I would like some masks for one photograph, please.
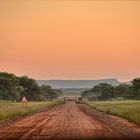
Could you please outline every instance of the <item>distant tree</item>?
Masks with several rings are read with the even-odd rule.
[[[140,98],[140,78],[137,78],[133,80],[132,83],[132,90],[134,95],[138,98]]]
[[[86,90],[82,92],[81,96],[86,98],[86,97],[91,95],[91,90]]]
[[[101,97],[101,99],[106,100],[107,100],[114,97],[114,87],[111,85],[106,83],[103,83],[99,84],[99,85]]]
[[[42,85],[44,86],[39,86],[35,80],[26,76],[18,77],[13,74],[11,74],[4,72],[0,72],[0,100],[14,100],[18,101],[24,96],[30,101],[39,101],[47,99],[51,100],[57,98],[58,95],[56,94],[61,94],[61,91],[52,89],[50,86]]]
[[[82,96],[90,100],[98,100],[96,99],[101,100],[107,100],[114,97],[114,87],[112,85],[105,83],[101,83],[101,84],[94,86],[91,90],[85,91],[82,93]]]
[[[41,87],[41,91],[43,95],[43,97],[47,100],[52,100],[57,98],[58,96],[56,91],[52,89],[52,87],[51,86],[43,85]]]
[[[62,90],[58,89],[53,89],[54,91],[57,95],[58,96],[62,96],[63,95]]]
[[[19,78],[20,80],[20,86],[22,87],[22,91],[20,95],[22,96],[20,97],[25,96],[28,100],[33,101],[38,101],[42,100],[42,95],[40,87],[38,85],[34,79],[30,78],[26,77],[28,76],[24,76]]]
[[[0,99],[3,100],[18,100],[19,98],[20,87],[18,78],[14,75],[13,74],[9,74],[5,72],[1,72],[0,75]]]
[[[119,86],[115,87],[115,97],[127,97],[125,98],[130,97],[132,96],[131,85],[127,84],[120,84]]]
[[[109,100],[113,98],[118,98],[122,97],[124,99],[140,99],[140,78],[136,78],[130,83],[132,84],[121,84],[115,87],[111,85],[106,83],[102,83],[93,87],[91,90],[85,91],[81,94],[84,97],[90,100]]]

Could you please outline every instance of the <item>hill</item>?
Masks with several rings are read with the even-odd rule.
[[[106,83],[111,84],[115,86],[120,84],[120,82],[116,79],[101,79],[99,80],[37,80],[37,82],[39,85],[43,85],[44,84],[49,85],[56,89],[60,89],[75,88],[91,88],[96,85],[102,83]]]

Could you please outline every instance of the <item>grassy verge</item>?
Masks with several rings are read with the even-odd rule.
[[[28,106],[24,108],[22,108],[21,103],[6,101],[0,101],[0,122],[6,120],[11,119],[17,117],[21,117],[29,115],[33,113],[35,113],[51,107],[59,104],[63,104],[64,102],[61,100],[54,100],[56,101],[51,101],[35,102],[30,102],[26,105]]]
[[[104,112],[108,114],[110,114],[118,116],[126,119],[139,125],[140,125],[140,101],[101,101],[99,102],[87,102],[87,104],[95,108],[96,110]]]

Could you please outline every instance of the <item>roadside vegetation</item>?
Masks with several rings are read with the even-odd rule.
[[[106,112],[104,113],[110,114],[124,118],[139,125],[140,125],[140,101],[131,100],[128,100],[124,101],[103,101],[95,102],[97,101],[93,102],[87,102],[87,104],[99,111]]]
[[[119,86],[115,86],[105,83],[100,83],[100,84],[93,87],[92,89],[84,91],[82,94],[82,98],[83,97],[88,100],[93,101],[100,101],[117,100],[140,100],[140,78],[136,78],[131,81],[131,83],[127,84],[126,83],[118,85]]]
[[[134,78],[130,83],[126,84],[121,84],[117,86],[113,86],[109,84],[105,83],[102,83],[93,87],[92,89],[84,91],[82,94],[82,96],[89,105],[100,111],[102,111],[108,114],[110,114],[122,117],[139,125],[140,125],[140,78]]]
[[[57,99],[60,94],[61,91],[59,90],[55,90],[51,88],[53,87],[46,85],[41,85],[43,86],[38,85],[36,81],[33,79],[26,76],[19,77],[13,74],[8,73],[4,72],[0,72],[0,100],[6,100],[17,101],[21,101],[21,99],[24,95],[29,101],[45,101]]]
[[[4,72],[0,72],[0,122],[4,120],[7,120],[12,118],[24,116],[41,111],[55,105],[62,104],[63,102],[62,100],[58,100],[59,95],[61,95],[61,92],[62,91],[53,89],[51,86],[45,85],[38,85],[36,81],[33,79],[26,76],[19,77],[13,74]],[[28,101],[27,106],[28,107],[23,107],[21,104],[21,99],[25,96]]]
[[[21,117],[29,115],[35,113],[39,112],[59,104],[63,104],[65,102],[62,100],[56,100],[52,101],[48,101],[34,102],[29,102],[27,105],[27,107],[22,107],[21,103],[10,101],[0,101],[0,122],[4,120],[8,120],[16,117]]]

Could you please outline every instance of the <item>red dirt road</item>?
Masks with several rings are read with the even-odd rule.
[[[125,139],[129,139],[127,138],[136,139],[140,139],[140,127],[129,122],[123,119],[102,113],[95,110],[86,105],[81,105],[69,102],[62,105],[57,106],[47,111],[46,111],[29,116],[25,118],[7,126],[0,128],[0,139],[4,140],[5,139],[26,139],[28,140],[33,139],[37,140],[38,139],[52,139],[50,140],[57,139],[74,139],[72,140],[81,139],[101,139],[99,138],[106,139],[118,139],[116,138]]]

